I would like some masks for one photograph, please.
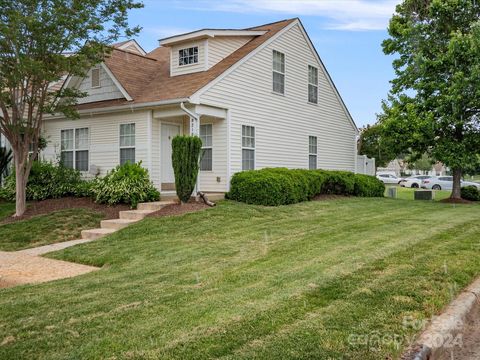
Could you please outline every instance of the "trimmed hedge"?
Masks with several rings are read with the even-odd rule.
[[[196,136],[184,136],[176,135],[172,141],[172,162],[175,178],[176,192],[178,197],[182,203],[187,203],[189,200],[194,190],[199,170],[199,160],[202,144],[202,142],[200,138]]]
[[[461,198],[472,201],[480,201],[480,190],[476,189],[478,188],[474,186],[467,186],[461,188]]]
[[[50,162],[40,161],[35,161],[32,165],[26,188],[26,198],[28,201],[35,200],[43,200],[53,198],[59,198],[69,196],[83,197],[91,195],[91,183],[81,179],[81,176],[79,171],[65,167],[61,165],[56,165]],[[12,172],[5,180],[4,186],[0,190],[0,198],[10,201],[15,201],[16,189],[16,185],[15,172]]]
[[[343,171],[334,171],[276,168],[266,168],[259,170],[253,170],[236,173],[231,180],[231,190],[226,196],[230,199],[251,204],[274,206],[290,204],[310,200],[317,195],[322,194],[348,195],[366,197],[384,197],[385,185],[375,177]]]

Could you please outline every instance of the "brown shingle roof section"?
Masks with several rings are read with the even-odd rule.
[[[170,100],[180,98],[187,98],[212,81],[284,28],[297,19],[290,19],[274,23],[251,28],[248,30],[263,30],[268,31],[263,35],[256,37],[221,61],[206,71],[170,77],[170,49],[163,47],[157,48],[145,56],[138,55],[117,49],[113,50],[111,56],[104,62],[134,101],[116,101],[116,106],[122,103],[129,104],[134,104]],[[82,109],[105,107],[112,106],[111,101],[100,102],[80,105]]]

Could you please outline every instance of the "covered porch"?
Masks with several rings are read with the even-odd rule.
[[[152,180],[163,195],[175,194],[175,181],[171,158],[172,152],[171,142],[176,135],[196,135],[200,137],[203,143],[198,186],[198,191],[226,193],[229,180],[228,167],[228,138],[227,133],[228,111],[217,107],[201,105],[184,104],[153,109],[151,117],[151,164],[150,169]]]

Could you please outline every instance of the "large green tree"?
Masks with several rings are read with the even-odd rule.
[[[359,154],[368,156],[370,158],[375,158],[375,163],[376,167],[385,167],[391,161],[395,159],[397,154],[395,153],[393,148],[390,143],[391,139],[383,135],[383,130],[381,124],[376,124],[372,125],[368,125],[360,129],[360,135],[358,147]]]
[[[390,37],[383,42],[383,49],[386,54],[396,56],[393,65],[396,77],[393,81],[388,101],[383,104],[384,113],[380,117],[386,136],[393,138],[397,152],[425,153],[435,161],[441,161],[452,170],[454,182],[451,198],[460,198],[460,182],[463,170],[470,168],[477,162],[480,149],[480,22],[480,1],[470,0],[406,0],[398,6],[390,22],[388,30]]]
[[[110,50],[109,45],[123,36],[130,37],[139,31],[138,27],[130,27],[128,23],[128,11],[143,6],[134,0],[0,0],[0,129],[11,145],[13,151],[16,177],[16,216],[22,215],[25,210],[25,189],[33,159],[28,153],[36,154],[40,140],[44,114],[60,112],[74,119],[77,115],[74,105],[79,97],[84,96],[81,92],[66,88],[56,89],[52,85],[69,76],[84,76],[90,67],[102,61]]]

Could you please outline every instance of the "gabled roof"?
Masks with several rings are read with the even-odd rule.
[[[255,31],[262,31],[263,35],[257,36],[212,67],[205,71],[170,77],[170,49],[166,47],[159,47],[144,56],[136,54],[116,48],[113,49],[111,55],[105,60],[105,64],[127,92],[133,100],[129,101],[120,99],[101,101],[93,103],[87,103],[79,105],[79,109],[92,109],[123,105],[162,102],[170,100],[188,98],[197,91],[205,86],[289,25],[298,20],[295,18],[251,28],[244,30]]]

